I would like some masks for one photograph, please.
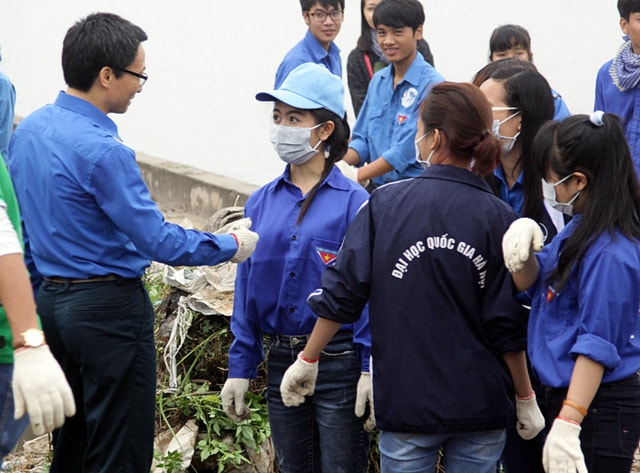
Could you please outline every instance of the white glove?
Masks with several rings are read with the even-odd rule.
[[[245,395],[249,387],[249,379],[239,378],[228,378],[225,382],[220,395],[223,408],[228,417],[236,422],[240,422],[249,418],[250,418],[251,413],[245,402]]]
[[[280,385],[280,390],[283,403],[286,407],[298,406],[305,401],[305,396],[309,396],[313,394],[318,373],[318,361],[311,363],[301,359],[301,352],[295,361],[286,371]]]
[[[358,167],[351,165],[344,160],[340,160],[334,164],[338,167],[345,177],[357,183],[362,185],[363,187],[367,187],[370,181],[368,180],[362,182],[358,181]]]
[[[250,230],[251,222],[251,218],[243,218],[234,223],[229,229],[229,233],[235,236],[238,244],[238,249],[230,261],[234,263],[239,263],[244,261],[252,254],[255,249],[259,236],[258,234]]]
[[[513,222],[504,234],[502,242],[503,256],[505,265],[510,272],[517,272],[523,269],[524,265],[529,259],[531,249],[538,252],[542,249],[544,242],[544,238],[541,230],[538,224],[533,220],[529,218],[519,218]]]
[[[521,438],[529,440],[535,437],[538,433],[542,431],[545,425],[545,420],[538,406],[535,394],[534,393],[532,398],[524,400],[516,399],[516,414],[517,420],[516,427],[517,431]]]
[[[579,436],[582,428],[578,425],[556,418],[553,423],[550,431],[547,436],[543,450],[543,466],[546,473],[564,473],[569,472],[588,473],[581,447]]]
[[[62,426],[65,420],[65,416],[74,416],[76,409],[73,394],[64,374],[60,366],[51,353],[47,344],[37,347],[23,349],[14,354],[14,365],[12,385],[15,407],[15,419],[21,418],[26,412],[29,416],[32,429],[35,435],[40,436]]]
[[[369,406],[369,415],[364,423],[364,430],[370,432],[374,430],[376,426],[375,422],[372,381],[370,373],[363,372],[360,376],[357,386],[355,409],[355,415],[358,417],[362,417],[365,413],[367,405]]]

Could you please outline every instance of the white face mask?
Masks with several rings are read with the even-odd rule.
[[[292,127],[272,124],[270,132],[270,136],[271,142],[276,152],[282,161],[296,165],[301,165],[307,162],[318,152],[317,149],[322,142],[320,139],[313,148],[309,141],[311,137],[311,130],[319,127],[324,124],[322,123],[310,128]]]
[[[556,183],[550,183],[543,178],[542,181],[543,196],[545,200],[550,206],[566,215],[571,216],[573,215],[573,204],[579,196],[581,192],[577,192],[567,203],[562,203],[558,202],[555,190],[555,187],[568,179],[574,175],[570,174]]]
[[[509,137],[501,135],[499,130],[500,130],[501,125],[505,123],[515,117],[521,113],[521,111],[518,111],[501,121],[496,119],[493,120],[492,128],[492,132],[496,138],[502,141],[502,150],[503,154],[509,153],[513,148],[517,139],[520,134],[519,130],[513,137]],[[498,109],[514,109],[514,107],[493,107],[494,111]]]
[[[431,165],[430,162],[432,156],[435,150],[432,150],[428,156],[426,161],[422,161],[418,144],[431,132],[427,132],[421,136],[421,137],[414,141],[416,161],[426,170]]]

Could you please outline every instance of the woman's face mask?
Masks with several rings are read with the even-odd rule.
[[[434,153],[435,149],[431,151],[426,160],[421,159],[419,147],[419,143],[426,138],[430,132],[427,132],[421,136],[421,137],[414,141],[416,161],[426,170],[431,165],[430,161],[432,156]]]
[[[493,120],[492,128],[492,132],[497,139],[501,140],[502,150],[503,154],[509,153],[513,148],[518,137],[519,137],[520,131],[517,132],[514,136],[510,137],[505,136],[500,134],[500,129],[501,125],[507,122],[513,118],[521,114],[521,111],[517,111],[501,121],[496,119]],[[492,109],[493,111],[504,110],[518,110],[514,107],[493,107]]]
[[[285,162],[296,165],[301,165],[307,162],[318,152],[317,149],[322,142],[320,139],[313,147],[310,145],[311,131],[323,125],[323,122],[313,127],[308,128],[284,126],[280,125],[272,124],[270,134],[270,138],[273,146],[280,159]]]
[[[569,174],[559,181],[555,183],[549,183],[546,179],[542,178],[542,186],[544,199],[550,206],[568,216],[572,216],[574,212],[573,205],[581,193],[577,192],[567,203],[562,203],[557,201],[557,197],[555,187],[564,182],[574,175],[573,174]]]

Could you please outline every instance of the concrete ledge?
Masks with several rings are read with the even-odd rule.
[[[259,187],[244,182],[211,173],[190,166],[163,160],[138,152],[136,156],[139,167],[153,199],[162,207],[179,208],[188,214],[207,219],[220,208],[238,205],[243,206],[251,193]]]

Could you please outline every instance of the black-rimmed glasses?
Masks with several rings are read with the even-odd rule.
[[[139,84],[141,88],[144,84],[145,84],[148,79],[148,76],[144,74],[135,72],[124,68],[115,68],[115,69],[132,75],[137,77],[139,80]]]
[[[328,13],[322,10],[318,10],[313,12],[309,12],[309,15],[313,17],[316,21],[323,22],[328,16],[334,21],[340,21],[343,17],[343,12],[340,10],[333,10]]]

